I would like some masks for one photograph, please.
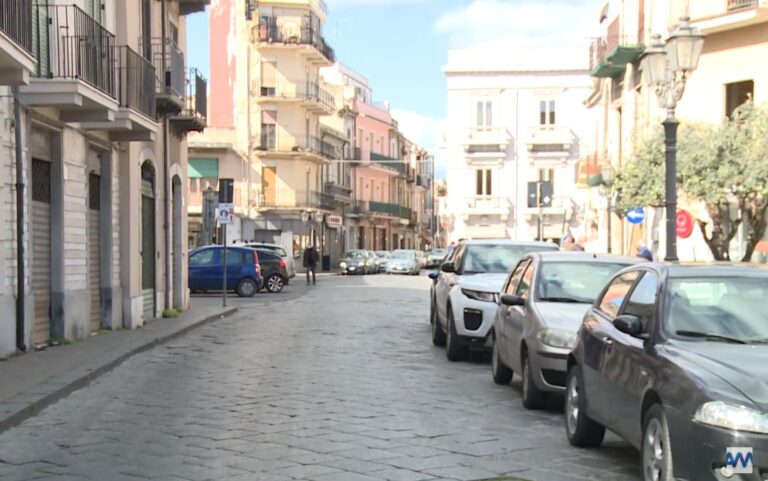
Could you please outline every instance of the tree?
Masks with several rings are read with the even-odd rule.
[[[639,131],[634,134],[634,155],[618,172],[612,184],[612,189],[617,195],[617,199],[614,205],[617,215],[622,216],[632,209],[642,207],[663,205],[664,199],[664,171],[665,159],[663,147],[663,132],[658,129],[653,130]]]
[[[740,261],[749,262],[757,244],[766,233],[766,212],[768,208],[768,105],[759,106],[750,100],[737,109],[730,119],[717,128],[709,131],[705,129],[697,140],[698,149],[691,145],[691,150],[685,153],[686,160],[682,186],[684,191],[693,198],[705,202],[711,221],[698,221],[699,226],[716,260],[730,260],[729,246],[740,225],[744,224],[746,231],[746,249]]]

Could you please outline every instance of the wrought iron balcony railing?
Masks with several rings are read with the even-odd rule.
[[[147,60],[128,46],[118,46],[117,51],[117,90],[120,107],[132,109],[154,119],[156,113],[155,90],[156,74],[154,66]]]
[[[164,39],[161,37],[154,37],[150,39],[150,47],[149,52],[151,56],[150,60],[154,67],[156,72],[156,93],[163,95],[168,95],[179,98],[183,98],[185,93],[185,78],[186,80],[184,54],[172,39]],[[165,57],[165,70],[163,67],[163,45],[164,41],[166,46]]]
[[[188,72],[185,101],[185,105],[181,115],[186,116],[197,117],[204,121],[207,119],[207,81],[202,75],[198,69],[194,68],[190,68]]]
[[[0,0],[0,30],[29,53],[32,53],[33,47],[33,0]]]
[[[76,5],[54,5],[40,4],[34,6],[33,21],[40,26],[33,34],[32,52],[37,60],[35,76],[39,78],[56,79],[78,79],[105,93],[113,98],[117,98],[115,75],[115,36]]]
[[[317,49],[332,64],[336,59],[334,50],[326,42],[320,31],[320,23],[315,15],[302,15],[298,21],[293,20],[300,17],[274,15],[276,16],[261,16],[259,24],[257,38],[259,42],[304,45],[309,45]]]

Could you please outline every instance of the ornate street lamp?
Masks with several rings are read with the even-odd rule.
[[[607,253],[611,254],[612,250],[612,193],[610,188],[613,182],[614,169],[610,163],[607,163],[602,166],[601,172],[602,182],[605,187],[607,203]]]
[[[686,81],[697,67],[704,41],[704,35],[690,25],[688,17],[682,17],[679,25],[670,35],[665,43],[661,41],[661,35],[654,35],[652,45],[645,51],[641,60],[644,81],[655,91],[661,107],[667,109],[667,116],[663,123],[665,134],[665,144],[666,170],[665,174],[666,240],[666,261],[677,261],[676,217],[677,205],[676,165],[677,131],[679,123],[675,117],[676,104],[683,96]]]

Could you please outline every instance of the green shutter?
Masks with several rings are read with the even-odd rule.
[[[219,174],[218,172],[219,168],[218,163],[218,159],[211,159],[209,158],[205,159],[198,158],[194,159],[189,159],[188,164],[188,178],[218,178]]]
[[[37,60],[37,76],[43,78],[47,78],[50,73],[49,36],[49,13],[47,4],[42,0],[34,0],[33,7],[33,53]]]

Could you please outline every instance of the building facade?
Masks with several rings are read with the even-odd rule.
[[[66,340],[81,339],[98,330],[137,327],[169,308],[185,309],[189,301],[186,286],[186,224],[183,219],[186,172],[186,132],[205,128],[205,81],[195,70],[188,71],[184,60],[185,14],[204,9],[206,1],[153,1],[129,2],[81,0],[39,1],[3,1],[2,8],[14,21],[2,22],[2,109],[7,118],[15,118],[9,85],[18,85],[19,119],[0,133],[5,148],[0,155],[2,211],[3,236],[0,265],[4,281],[0,291],[0,306],[11,315],[0,318],[0,357]]]
[[[447,102],[448,110],[446,127],[438,149],[447,166],[447,196],[441,222],[448,230],[448,242],[464,238],[496,238],[560,240],[565,234],[582,228],[583,218],[579,215],[584,193],[577,189],[578,163],[582,156],[593,149],[591,139],[587,134],[589,111],[583,104],[591,85],[585,62],[576,62],[553,51],[532,49],[512,56],[516,60],[508,65],[482,65],[467,51],[452,51],[445,70],[448,86]]]

